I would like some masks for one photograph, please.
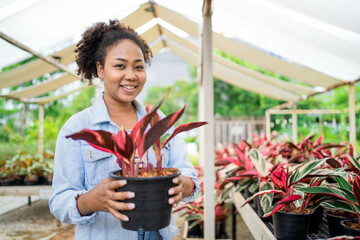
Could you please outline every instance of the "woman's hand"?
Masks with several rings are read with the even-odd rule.
[[[173,205],[172,206],[172,207],[176,207],[180,200],[192,194],[193,189],[193,185],[191,180],[187,177],[180,175],[179,176],[173,179],[173,183],[178,185],[169,189],[169,195],[170,195],[173,197],[169,198],[169,204]]]
[[[119,210],[131,210],[135,208],[135,203],[130,203],[118,202],[127,199],[135,198],[135,194],[132,192],[115,192],[115,189],[126,185],[126,180],[114,180],[110,178],[106,178],[95,187],[86,193],[78,197],[77,202],[77,207],[79,211],[82,216],[88,215],[96,211],[102,211],[109,212],[115,217],[123,221],[127,221],[129,220],[127,216],[119,212]]]

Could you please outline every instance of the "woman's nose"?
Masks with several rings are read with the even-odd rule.
[[[125,79],[127,80],[131,80],[132,81],[136,80],[136,76],[134,72],[132,71],[134,70],[127,70],[125,75]]]

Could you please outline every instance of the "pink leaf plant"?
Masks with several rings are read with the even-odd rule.
[[[130,177],[135,177],[139,175],[139,166],[141,161],[144,166],[141,168],[140,177],[146,172],[152,171],[152,167],[149,161],[145,162],[144,159],[147,151],[151,146],[156,145],[154,147],[157,160],[157,172],[160,173],[162,164],[162,149],[171,139],[181,132],[188,131],[209,123],[205,122],[194,122],[178,126],[168,138],[161,144],[160,140],[164,133],[166,132],[174,125],[184,112],[185,107],[161,119],[160,118],[157,112],[162,103],[164,102],[170,90],[170,88],[157,106],[153,108],[148,104],[147,108],[148,112],[133,128],[130,135],[122,126],[116,134],[101,130],[93,130],[85,129],[65,137],[75,140],[84,140],[90,144],[93,147],[101,151],[112,153],[117,157],[117,162],[122,171],[122,175]],[[140,161],[135,162],[135,156],[138,155]]]
[[[264,217],[270,216],[280,209],[284,209],[284,211],[289,211],[294,210],[292,206],[295,201],[299,200],[303,200],[300,208],[300,212],[304,212],[310,200],[303,194],[297,190],[299,184],[301,187],[303,183],[306,179],[311,177],[315,172],[317,177],[322,175],[318,168],[325,163],[327,159],[316,159],[299,165],[294,169],[290,171],[290,165],[286,163],[281,163],[276,165],[271,169],[268,182],[272,184],[272,190],[267,185],[267,189],[259,192],[248,198],[243,205],[248,203],[256,197],[264,195],[278,194],[282,196],[280,200],[270,207],[268,203],[267,209],[264,209]],[[272,198],[267,202],[271,202]],[[318,183],[312,183],[315,184],[320,184]],[[328,172],[325,174],[329,174]]]

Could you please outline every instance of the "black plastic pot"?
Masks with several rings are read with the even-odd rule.
[[[173,175],[152,177],[128,177],[118,176],[117,173],[122,171],[110,172],[110,177],[116,180],[120,180],[124,179],[127,180],[127,184],[123,187],[116,189],[116,191],[130,191],[135,193],[135,198],[125,200],[122,202],[130,202],[135,204],[135,209],[126,211],[119,211],[128,217],[130,221],[121,221],[122,227],[128,230],[136,231],[140,229],[147,231],[154,231],[165,227],[170,224],[171,212],[171,206],[168,202],[169,197],[168,190],[173,186],[172,179],[180,175],[180,171]]]
[[[328,210],[325,209],[324,213],[326,216],[328,224],[329,233],[330,237],[340,236],[341,235],[345,235],[345,231],[344,227],[340,224],[341,221],[346,220],[352,220],[351,218],[347,217],[339,216],[331,214]]]
[[[298,213],[293,213],[278,211],[273,214],[274,236],[279,240],[302,240],[306,239],[310,220],[310,216],[314,213],[313,212],[304,214]]]
[[[350,220],[342,220],[340,223],[343,228],[344,228],[345,234],[345,235],[350,236],[360,236],[360,229],[354,228],[351,227],[346,224],[346,223],[352,221]]]
[[[313,215],[311,215],[310,220],[309,226],[308,233],[315,233],[319,231],[319,226],[321,225],[323,217],[324,208],[321,206],[320,206],[315,210]]]
[[[202,239],[204,238],[204,228],[203,223],[201,223],[199,224],[194,226],[193,228],[189,229],[188,230],[187,234],[187,238]],[[230,238],[226,231],[226,220],[222,220],[218,223],[216,223],[215,228],[216,233],[215,234],[215,238],[218,239],[230,239]],[[190,226],[192,222],[190,220],[188,223],[189,227]]]

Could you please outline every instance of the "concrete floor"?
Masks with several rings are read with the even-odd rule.
[[[40,200],[35,202],[30,206],[25,206],[13,211],[0,216],[0,239],[5,240],[70,240],[74,239],[74,226],[69,224],[64,224],[55,219],[50,213],[47,200]],[[237,212],[236,217],[236,240],[252,240],[254,239],[239,215]],[[180,230],[180,234],[174,240],[182,240],[183,224],[183,220],[177,218],[177,224]],[[231,222],[230,218],[227,225],[227,231],[232,238],[232,230]]]

